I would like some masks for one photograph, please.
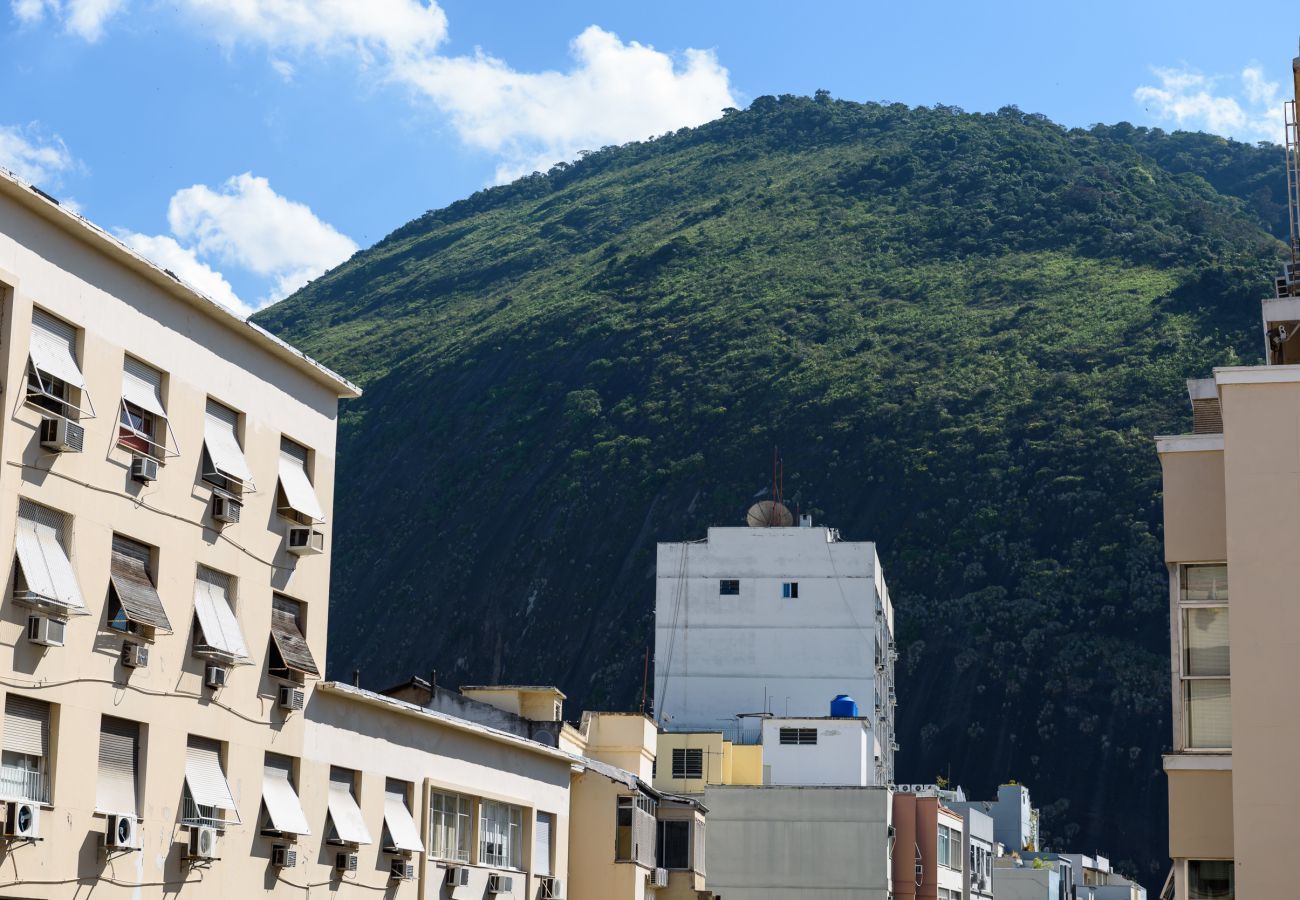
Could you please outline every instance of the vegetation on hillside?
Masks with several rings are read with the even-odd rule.
[[[768,96],[702,127],[611,149],[426,214],[258,317],[262,324],[364,385],[366,397],[342,407],[330,667],[376,683],[436,667],[444,681],[557,681],[578,707],[633,707],[641,694],[642,652],[652,642],[654,542],[703,536],[708,524],[740,524],[747,504],[767,483],[772,445],[784,451],[787,496],[850,539],[877,540],[899,616],[901,781],[926,781],[941,771],[980,797],[1011,776],[1032,786],[1052,842],[1106,850],[1151,884],[1163,877],[1165,800],[1159,753],[1169,745],[1167,589],[1160,549],[1160,479],[1151,435],[1188,428],[1184,378],[1255,357],[1254,322],[1281,246],[1260,227],[1276,224],[1258,191],[1275,187],[1258,148],[1122,126],[1072,131],[1010,107],[993,114],[839,101]]]

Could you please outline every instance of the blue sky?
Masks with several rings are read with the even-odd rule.
[[[763,94],[808,93],[822,87],[845,99],[950,104],[981,112],[1012,103],[1070,126],[1119,121],[1209,130],[1247,140],[1276,139],[1300,22],[1283,4],[1162,3],[924,2],[903,3],[673,2],[638,3],[369,0],[0,0],[0,164],[39,185],[228,305],[247,311],[277,299],[413,217],[484,187],[589,149],[701,122]]]

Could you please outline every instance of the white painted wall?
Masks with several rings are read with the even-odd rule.
[[[834,529],[714,527],[703,542],[663,543],[658,546],[656,590],[655,708],[659,725],[670,730],[721,730],[731,738],[758,739],[759,719],[736,719],[737,714],[769,711],[779,716],[828,716],[833,697],[844,692],[857,699],[862,715],[875,718],[877,703],[881,710],[879,738],[885,749],[885,768],[892,774],[893,707],[889,699],[893,665],[887,649],[893,636],[893,612],[874,543],[840,541]],[[719,595],[722,579],[739,579],[740,595]],[[798,582],[799,599],[783,598],[784,582]]]
[[[881,784],[875,760],[878,746],[870,722],[858,719],[832,719],[820,718],[798,719],[775,718],[762,721],[763,764],[769,770],[771,785],[821,785],[864,786]],[[818,733],[815,745],[793,745],[780,743],[780,733],[783,728],[815,728]]]

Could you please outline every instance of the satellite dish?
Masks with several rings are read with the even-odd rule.
[[[746,516],[746,522],[749,527],[792,527],[794,523],[793,515],[784,504],[774,500],[762,500],[750,507]]]

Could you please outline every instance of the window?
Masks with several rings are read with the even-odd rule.
[[[691,823],[685,820],[658,821],[657,867],[673,870],[689,870],[691,866],[690,854],[691,844]]]
[[[673,748],[672,753],[672,779],[697,779],[703,777],[703,750],[695,748]]]
[[[1187,864],[1188,886],[1188,900],[1235,900],[1234,872],[1234,864],[1232,860],[1189,860]]]
[[[199,565],[197,571],[195,585],[195,614],[193,636],[193,651],[196,656],[231,664],[247,664],[251,662],[243,637],[232,607],[234,579],[224,573]]]
[[[254,491],[253,479],[238,438],[239,424],[239,413],[209,398],[206,408],[204,432],[204,450],[202,468],[202,479],[217,488],[235,494]]]
[[[151,572],[153,551],[150,546],[119,535],[113,535],[110,569],[110,595],[108,607],[108,627],[119,631],[151,638],[155,629],[170,632],[171,626],[155,586]]]
[[[634,862],[650,867],[654,867],[656,856],[656,839],[655,801],[646,795],[638,794],[617,797],[615,862]]]
[[[282,438],[281,443],[276,505],[278,513],[299,524],[308,525],[323,521],[324,515],[309,476],[309,452],[307,448],[287,438]]]
[[[95,811],[110,814],[138,816],[138,754],[140,738],[140,725],[135,722],[103,715],[101,722]]]
[[[79,402],[86,386],[77,359],[77,329],[72,325],[35,307],[33,311],[26,393],[27,404],[76,422],[83,414]],[[93,407],[89,414],[93,416]]]
[[[1229,749],[1231,745],[1230,646],[1227,566],[1217,565],[1181,565],[1178,570],[1180,607],[1179,612],[1184,731],[1187,747],[1197,749]]]
[[[124,358],[122,397],[118,435],[118,444],[126,449],[162,460],[167,456],[167,418],[162,403],[162,372],[128,356]]]
[[[797,599],[799,596],[799,586],[797,582],[784,582],[782,588],[782,595],[784,599]]]
[[[197,736],[190,736],[187,743],[183,800],[183,824],[221,827],[227,824],[240,824],[237,808],[225,776],[221,758],[222,748],[219,741]]]
[[[733,579],[722,579],[719,583],[719,595],[739,595],[740,591],[740,584],[739,580]]]
[[[262,834],[270,836],[291,835],[310,835],[310,830],[306,815],[294,786],[294,762],[291,758],[267,752],[264,763],[263,788],[262,794],[264,814],[261,825]]]
[[[271,646],[268,658],[268,674],[274,677],[301,683],[307,676],[319,678],[319,672],[304,636],[302,603],[278,594],[274,594],[271,615]]]
[[[371,844],[372,840],[354,794],[356,775],[355,771],[338,767],[331,767],[328,800],[328,810],[330,823],[329,842],[337,844],[352,845]]]
[[[952,869],[960,870],[962,866],[961,859],[962,832],[941,824],[938,827],[937,860],[939,865]]]
[[[411,792],[411,783],[391,778],[386,781],[385,794],[384,817],[386,836],[383,845],[387,853],[410,853],[423,852],[424,847],[419,837],[419,830],[410,813],[409,799]]]
[[[429,838],[430,854],[432,858],[464,862],[469,862],[472,831],[470,798],[454,794],[432,792],[430,798],[430,834]]]
[[[522,808],[487,800],[480,801],[480,826],[479,865],[522,870]]]
[[[534,848],[532,862],[533,874],[541,876],[549,876],[553,874],[553,866],[552,859],[556,817],[554,813],[537,812],[534,828]]]
[[[0,754],[0,796],[10,799],[26,800],[43,804],[49,802],[49,753],[50,705],[44,701],[9,693],[5,701],[3,742]]]
[[[783,745],[816,745],[818,741],[818,732],[816,728],[780,728],[779,743]]]
[[[16,555],[14,600],[29,606],[45,609],[61,616],[88,614],[68,553],[70,518],[62,513],[20,497],[16,536]]]

